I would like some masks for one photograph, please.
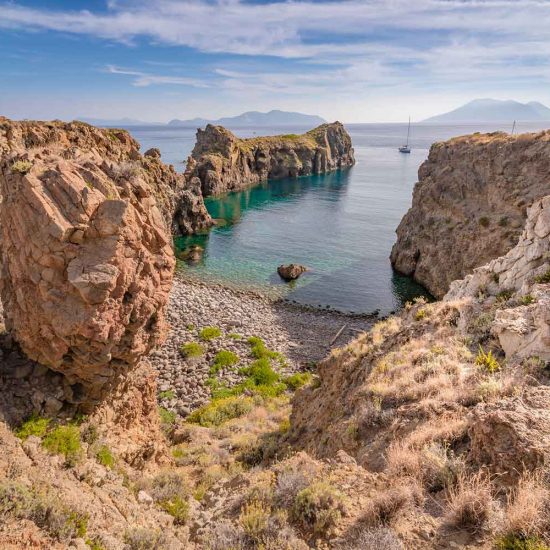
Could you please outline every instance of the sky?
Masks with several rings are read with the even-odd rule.
[[[453,109],[472,99],[488,97],[550,103],[550,0],[352,0],[330,1],[299,0],[285,1],[263,0],[0,0],[0,114],[11,118],[70,119],[81,117],[111,119],[127,117],[153,122],[197,117],[212,118],[235,115],[250,110],[284,109],[319,115],[326,119],[348,122],[391,122],[422,119]]]

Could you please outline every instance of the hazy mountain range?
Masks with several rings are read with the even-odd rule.
[[[313,127],[327,122],[322,118],[315,115],[310,115],[294,112],[289,112],[278,110],[272,110],[266,113],[255,111],[250,111],[234,117],[226,117],[214,120],[208,119],[198,118],[187,120],[181,120],[175,119],[167,123],[172,126],[181,126],[202,127],[209,123],[219,125],[231,127],[255,126],[288,126],[292,125],[309,126]]]
[[[247,112],[237,116],[220,118],[221,119],[209,119],[197,118],[185,120],[173,119],[168,124],[169,126],[198,128],[206,126],[209,123],[231,127],[244,127],[248,126],[257,127],[297,126],[314,127],[327,122],[322,118],[315,115],[310,115],[294,112],[290,112],[278,110],[273,110],[266,113],[254,111]],[[81,117],[77,119],[93,125],[107,127],[148,126],[164,126],[166,123],[154,122],[146,122],[135,119],[128,118],[116,119],[101,119]]]
[[[437,123],[488,122],[519,121],[550,121],[550,109],[541,103],[537,102],[522,103],[511,100],[506,101],[491,99],[476,99],[452,111],[426,119],[422,122]]]

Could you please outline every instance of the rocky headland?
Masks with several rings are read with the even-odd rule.
[[[412,206],[397,229],[397,241],[391,253],[391,260],[395,270],[412,277],[427,288],[434,296],[441,298],[447,291],[451,282],[462,278],[476,268],[508,252],[517,242],[524,228],[528,207],[536,200],[548,194],[550,187],[550,132],[512,136],[504,133],[478,134],[456,138],[432,146],[428,159],[419,169],[419,180],[414,189]]]
[[[316,174],[321,174],[353,166],[355,162],[351,138],[341,123],[336,123],[324,124],[302,135],[293,134],[276,136],[240,139],[224,127],[208,124],[204,130],[198,129],[196,144],[187,162],[186,175],[188,179],[196,178],[200,180],[203,196],[217,195],[230,191],[237,191],[271,179],[291,178]]]
[[[518,233],[514,239],[496,232],[504,249],[451,284],[439,302],[414,301],[397,314],[380,321],[300,308],[244,292],[174,278],[168,218],[138,155],[138,171],[113,172],[113,164],[127,162],[123,147],[89,125],[61,130],[59,124],[3,122],[9,140],[0,141],[2,295],[7,329],[0,336],[0,548],[127,550],[279,550],[450,549],[546,550],[550,541],[548,465],[550,461],[549,320],[550,300],[550,195],[536,197],[535,182],[517,198]],[[487,153],[498,136],[459,138],[470,144],[472,158],[499,159],[499,148]],[[466,183],[464,193],[455,196],[455,186],[438,187],[439,202],[462,209],[470,193]],[[545,148],[532,156],[517,156],[514,170],[523,175],[544,164]],[[541,135],[512,138],[519,144],[532,143]],[[64,133],[78,132],[78,147]],[[448,262],[440,264],[440,276],[446,278]],[[431,158],[431,171],[444,170]],[[482,184],[492,189],[493,175]],[[49,131],[57,138],[44,143]]]

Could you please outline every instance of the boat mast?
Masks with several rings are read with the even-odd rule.
[[[409,115],[408,130],[407,135],[407,139],[406,144],[408,148],[409,143],[410,129],[410,117]]]

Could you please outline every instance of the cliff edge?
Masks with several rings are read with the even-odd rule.
[[[419,180],[414,189],[412,205],[397,229],[397,241],[391,252],[391,262],[396,270],[412,277],[427,288],[434,296],[441,298],[447,291],[451,282],[462,278],[475,268],[505,254],[517,243],[525,223],[528,207],[536,200],[548,194],[550,187],[550,132],[512,136],[504,133],[478,134],[456,138],[432,146],[427,161],[419,168]]]
[[[200,180],[203,196],[216,195],[245,188],[270,179],[279,179],[325,173],[353,166],[355,162],[351,139],[341,122],[324,124],[302,135],[293,134],[245,139],[240,139],[228,130],[220,126],[207,125],[205,129],[197,131],[197,141],[187,164],[186,176],[190,181],[194,176]]]

